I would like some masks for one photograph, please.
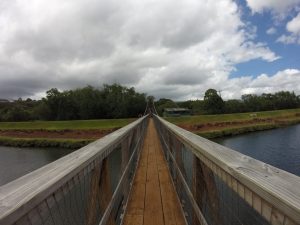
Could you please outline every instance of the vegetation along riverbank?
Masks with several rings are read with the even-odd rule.
[[[53,147],[77,149],[91,142],[104,136],[109,133],[134,121],[134,119],[107,119],[103,120],[88,120],[66,121],[22,122],[0,122],[0,145],[23,147]],[[300,109],[291,109],[289,110],[283,110],[248,113],[225,114],[213,115],[204,115],[180,117],[173,117],[165,118],[169,121],[185,129],[207,138],[214,138],[235,135],[250,132],[277,128],[289,125],[300,123]]]
[[[19,147],[52,147],[76,149],[81,147],[114,131],[134,121],[136,119],[115,119],[93,120],[62,121],[46,121],[24,122],[0,122],[0,145]]]
[[[262,112],[242,113],[230,114],[208,115],[191,116],[185,117],[173,117],[167,118],[168,121],[173,123],[183,128],[209,139],[220,137],[236,135],[249,132],[265,130],[272,129],[295,124],[300,123],[300,109],[291,109],[287,110],[266,111]]]

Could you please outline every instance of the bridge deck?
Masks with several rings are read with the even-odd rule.
[[[162,148],[152,119],[151,118],[147,131],[142,151],[135,178],[134,178],[132,190],[124,220],[124,225],[184,225],[185,222],[181,207],[174,188],[165,159],[163,155]]]

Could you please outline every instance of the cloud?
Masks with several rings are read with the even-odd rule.
[[[235,78],[228,80],[225,73],[223,74],[215,74],[211,75],[210,79],[207,79],[205,83],[194,84],[181,85],[183,84],[174,84],[166,86],[167,85],[159,84],[157,86],[156,82],[151,79],[144,79],[148,82],[154,85],[145,85],[145,81],[139,88],[143,89],[147,89],[153,93],[157,93],[158,96],[163,96],[167,98],[171,98],[179,100],[194,99],[203,99],[205,91],[207,90],[207,87],[211,87],[217,90],[220,90],[222,94],[222,98],[227,99],[238,99],[244,94],[253,94],[272,93],[280,91],[293,91],[297,94],[300,94],[300,70],[294,69],[286,69],[278,72],[274,74],[262,74],[256,77],[250,76],[246,76]]]
[[[299,12],[300,6],[300,0],[262,0],[264,1],[258,0],[246,0],[249,7],[253,13],[259,13],[270,12],[274,23],[274,26],[270,28],[265,32],[270,35],[276,34],[277,30],[275,27],[280,26],[285,23],[286,19],[295,13]],[[281,43],[288,44],[296,43],[300,44],[300,12],[298,15],[291,20],[286,24],[286,30],[290,33],[286,34],[283,34],[279,37],[278,37],[276,41]]]
[[[278,14],[284,14],[288,11],[291,10],[292,7],[299,3],[300,3],[300,0],[246,0],[247,2],[247,4],[251,9],[253,13],[261,13],[264,11],[271,11]]]
[[[300,44],[300,13],[298,13],[298,15],[291,20],[286,24],[286,30],[290,33],[286,35],[285,34],[281,35],[277,40],[277,42],[281,42],[285,44],[291,44],[296,43]]]
[[[300,32],[300,13],[298,13],[298,15],[290,21],[287,23],[286,27],[288,31],[294,34],[298,34],[299,36]]]
[[[294,35],[281,35],[276,41],[276,42],[280,42],[286,44],[290,44],[297,43],[297,37]]]
[[[54,0],[50,1],[42,0],[14,1],[2,0],[0,4],[0,97],[14,98],[21,97],[38,97],[45,91],[54,86],[62,90],[79,87],[89,84],[99,86],[104,83],[118,83],[135,87],[140,91],[146,92],[157,97],[168,97],[176,99],[198,98],[210,87],[219,89],[238,81],[229,79],[230,72],[234,70],[236,64],[255,59],[271,62],[279,58],[266,44],[255,42],[256,28],[250,26],[241,20],[238,6],[234,1],[228,0],[211,1],[197,0],[176,1],[168,0],[146,0],[142,1],[130,0],[119,1],[115,0]],[[236,96],[234,89],[227,89],[227,96]]]
[[[294,69],[285,69],[287,70],[279,71],[274,75],[262,74],[255,78],[250,76],[240,77],[242,78],[236,78],[232,79],[224,89],[229,95],[226,97],[237,97],[236,95],[249,94],[253,94],[272,93],[280,91],[294,91],[299,94],[300,92],[300,70]],[[238,90],[234,96],[230,96],[230,89]]]
[[[272,27],[270,28],[265,32],[269,35],[271,35],[276,34],[277,30],[276,28]]]

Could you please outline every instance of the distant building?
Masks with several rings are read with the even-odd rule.
[[[190,110],[186,108],[165,108],[163,114],[164,117],[174,117],[183,116],[187,116],[191,115],[191,110]]]

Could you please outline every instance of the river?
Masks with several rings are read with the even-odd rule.
[[[219,143],[242,153],[272,165],[300,176],[300,124],[292,126],[278,129],[257,132],[214,140]],[[20,148],[6,147],[0,146],[0,186],[26,174],[55,160],[73,151],[72,150],[62,149],[52,149]]]
[[[45,165],[73,151],[74,150],[62,149],[54,149],[24,148],[20,148],[8,147],[0,146],[0,186],[5,184],[24,175]]]
[[[264,162],[297,175],[300,176],[300,124],[296,125],[283,128],[270,130],[251,133],[241,135],[237,136],[218,139],[214,140],[218,143],[228,147],[246,155],[250,156]]]

